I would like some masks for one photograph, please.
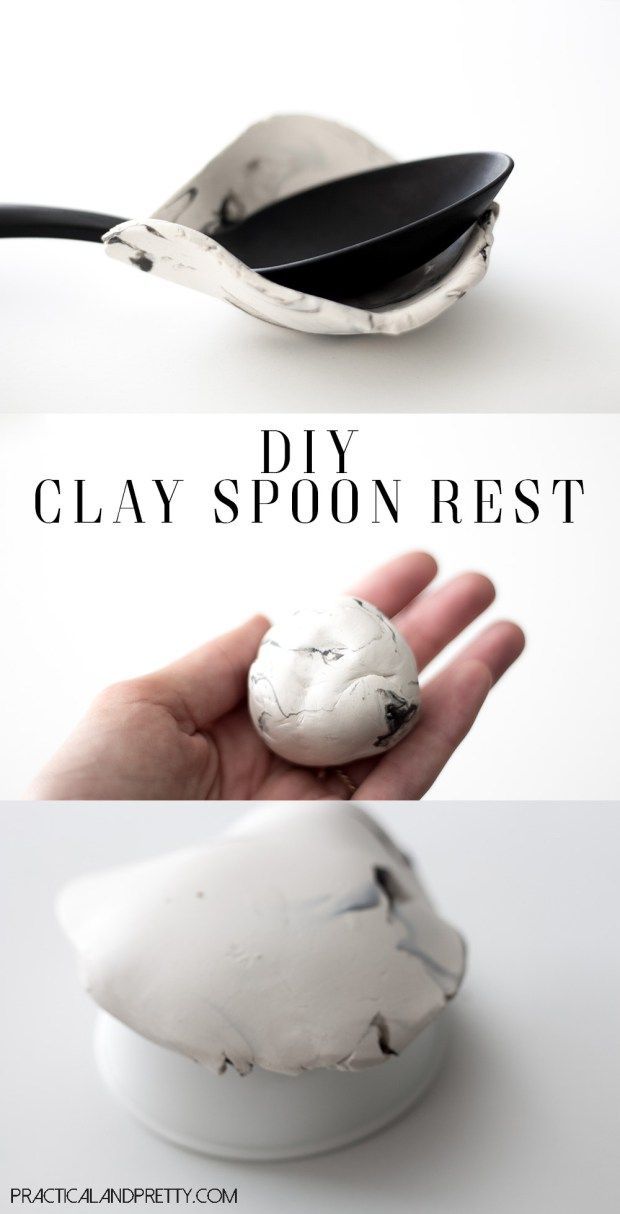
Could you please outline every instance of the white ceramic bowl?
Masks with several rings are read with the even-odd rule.
[[[149,1129],[180,1146],[214,1156],[250,1161],[274,1161],[317,1154],[348,1145],[385,1127],[419,1099],[435,1077],[443,1055],[446,1036],[445,1011],[432,1021],[400,1055],[362,1071],[314,1070],[292,1077],[256,1069],[243,1078],[231,1068],[219,1076],[184,1056],[151,1042],[101,1010],[96,1021],[95,1046],[97,1066],[106,1084],[125,1107]]]

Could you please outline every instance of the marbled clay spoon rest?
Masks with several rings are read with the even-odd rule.
[[[304,116],[279,116],[253,126],[222,152],[147,221],[119,221],[116,217],[34,207],[0,207],[0,236],[34,235],[103,241],[109,254],[146,272],[201,290],[264,320],[298,330],[319,333],[400,333],[427,323],[461,297],[485,275],[497,206],[492,200],[512,170],[512,160],[503,154],[475,153],[400,164],[354,131],[333,122]]]

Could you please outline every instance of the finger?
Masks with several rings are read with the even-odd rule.
[[[457,636],[483,612],[490,606],[496,596],[494,586],[488,578],[478,573],[465,573],[454,578],[441,588],[413,603],[398,615],[394,622],[414,652],[420,671],[434,658]]]
[[[164,694],[170,706],[178,710],[179,719],[186,714],[191,724],[200,729],[207,727],[225,713],[231,711],[246,693],[248,670],[256,655],[259,644],[270,623],[265,617],[258,615],[237,628],[211,641],[145,679],[153,695]]]
[[[491,688],[519,656],[525,644],[524,635],[516,624],[501,622],[493,625],[471,643],[465,651],[427,685],[423,697],[423,710],[419,725],[412,733],[375,765],[365,780],[359,785],[355,797],[364,799],[415,800],[424,796],[471,728]]]
[[[510,621],[496,621],[467,645],[452,665],[457,665],[460,661],[475,660],[483,662],[489,671],[493,686],[517,659],[525,648],[526,640],[523,630],[516,624]]]
[[[370,602],[390,617],[395,615],[431,583],[437,572],[437,563],[430,554],[423,552],[411,552],[402,555],[375,570],[361,579],[349,593]]]

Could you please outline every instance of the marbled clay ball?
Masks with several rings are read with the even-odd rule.
[[[379,757],[408,734],[416,722],[420,700],[417,665],[410,647],[385,615],[373,606],[357,598],[341,597],[326,607],[301,608],[271,627],[264,637],[249,673],[249,710],[255,726],[268,747],[279,756],[295,764],[311,766],[339,766],[364,757]]]

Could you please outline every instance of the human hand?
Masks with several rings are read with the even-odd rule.
[[[522,631],[512,622],[490,624],[422,688],[422,707],[419,724],[404,740],[380,758],[360,760],[337,770],[298,767],[279,758],[268,749],[252,725],[247,708],[247,674],[269,621],[258,616],[157,672],[111,686],[97,698],[78,727],[34,781],[27,794],[30,799],[141,800],[220,799],[259,800],[332,799],[391,800],[418,799],[426,793],[473,724],[492,686],[519,656],[525,643]],[[349,592],[372,603],[393,619],[414,652],[420,671],[489,606],[496,595],[490,580],[478,573],[464,573],[438,589],[422,595],[438,571],[432,556],[412,552],[397,558],[362,580]]]

